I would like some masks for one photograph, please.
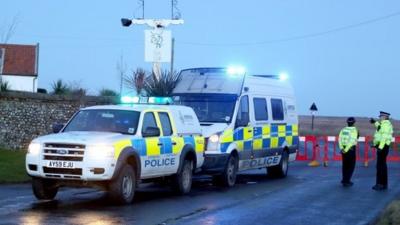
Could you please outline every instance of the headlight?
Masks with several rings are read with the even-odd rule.
[[[28,153],[31,154],[35,155],[39,154],[41,146],[39,143],[30,143],[30,144],[28,148]]]
[[[210,136],[207,141],[207,146],[206,150],[214,151],[218,150],[219,143],[220,139],[220,135],[218,134],[214,134]]]
[[[209,138],[209,141],[212,143],[218,143],[219,141],[219,135],[215,134],[213,136],[212,134]]]
[[[109,145],[91,145],[87,147],[87,153],[89,158],[94,159],[99,159],[112,158],[114,155],[114,147]]]

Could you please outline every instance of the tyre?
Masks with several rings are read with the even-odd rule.
[[[54,199],[57,194],[58,190],[58,187],[56,181],[50,180],[49,179],[33,178],[32,181],[32,186],[33,192],[36,198],[40,200],[50,200]]]
[[[132,202],[133,201],[136,183],[136,177],[135,172],[132,166],[128,164],[125,164],[121,169],[117,177],[113,180],[111,182],[109,186],[109,195],[112,201],[118,204],[128,204]]]
[[[185,159],[181,168],[178,172],[173,178],[173,188],[176,193],[181,194],[186,194],[190,192],[192,184],[193,170],[193,161],[191,160]]]
[[[269,167],[267,167],[267,174],[272,177],[275,178],[282,178],[286,177],[288,173],[289,163],[289,156],[287,151],[283,151],[281,159],[279,164],[275,166]]]
[[[238,159],[236,156],[232,155],[230,155],[227,162],[224,170],[222,174],[217,176],[214,176],[213,179],[213,183],[222,186],[227,187],[231,187],[235,185],[237,176],[238,166]]]

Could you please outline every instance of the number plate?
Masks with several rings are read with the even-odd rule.
[[[56,168],[74,168],[74,164],[73,162],[65,161],[50,161],[47,163],[47,167]]]

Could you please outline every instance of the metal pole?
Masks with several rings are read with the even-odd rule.
[[[120,95],[122,96],[123,82],[123,75],[124,74],[120,73]]]
[[[142,5],[142,19],[146,18],[145,17],[145,13],[144,15],[145,11],[145,4],[144,0],[143,0]]]
[[[172,38],[171,51],[171,62],[170,73],[172,76],[174,69],[174,50],[175,40],[176,39]]]
[[[314,115],[312,115],[312,119],[311,128],[313,131],[314,127]]]

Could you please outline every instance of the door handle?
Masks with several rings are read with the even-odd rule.
[[[254,130],[247,130],[248,133],[250,133]]]
[[[172,145],[176,145],[177,143],[176,142],[172,142]]]
[[[159,143],[156,145],[161,146],[163,145],[163,143]]]

